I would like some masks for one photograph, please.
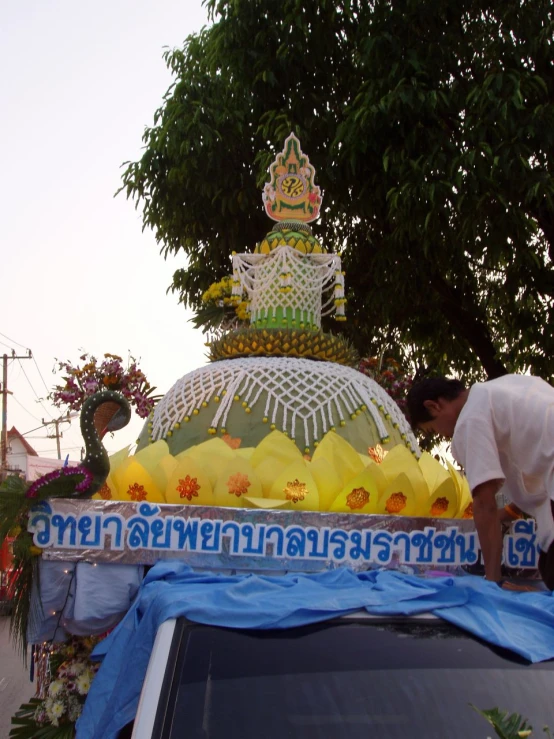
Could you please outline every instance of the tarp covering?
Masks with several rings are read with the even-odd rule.
[[[166,620],[180,616],[204,624],[236,628],[261,629],[290,628],[323,621],[360,610],[382,615],[409,615],[430,612],[495,645],[510,649],[532,662],[554,658],[554,599],[551,592],[518,592],[504,591],[494,584],[473,576],[424,579],[392,571],[375,571],[355,573],[347,569],[339,569],[311,575],[292,574],[280,576],[238,575],[234,576],[196,573],[182,562],[159,562],[149,571],[131,608],[121,623],[95,650],[94,656],[103,660],[77,725],[77,739],[115,739],[118,731],[135,716],[142,685],[158,627]]]

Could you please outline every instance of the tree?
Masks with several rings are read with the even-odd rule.
[[[342,250],[347,277],[350,321],[345,329],[363,354],[378,354],[385,346],[402,345],[418,364],[475,377],[528,369],[552,380],[554,339],[548,329],[552,317],[554,293],[554,146],[553,11],[548,0],[438,1],[430,4],[412,0],[282,0],[208,0],[213,25],[188,38],[183,48],[166,52],[166,62],[176,78],[144,136],[145,150],[139,162],[127,163],[122,189],[142,208],[144,227],[152,227],[165,255],[185,251],[187,267],[175,273],[172,287],[183,303],[197,308],[208,285],[228,272],[230,252],[250,250],[269,228],[260,203],[267,167],[292,129],[315,166],[325,199],[317,234],[327,245]]]

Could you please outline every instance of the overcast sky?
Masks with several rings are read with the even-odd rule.
[[[182,256],[164,260],[151,232],[142,233],[140,214],[123,194],[113,197],[120,183],[122,162],[139,158],[144,127],[153,124],[153,116],[172,80],[162,58],[164,46],[181,47],[185,38],[208,22],[201,0],[95,0],[94,4],[65,0],[9,0],[2,4],[0,28],[0,78],[2,165],[0,185],[2,256],[2,310],[0,324],[0,352],[25,354],[24,347],[32,350],[34,359],[10,362],[8,380],[8,424],[25,433],[62,412],[45,403],[38,404],[57,379],[52,373],[56,357],[76,361],[83,350],[101,355],[106,351],[126,357],[129,349],[140,360],[140,366],[160,392],[166,392],[178,377],[205,363],[204,335],[192,329],[187,312],[167,290],[174,271],[185,264]],[[107,442],[110,453],[135,440],[143,423],[135,414],[131,425]],[[63,428],[62,450],[78,460],[82,442],[77,423]],[[56,443],[41,429],[26,436],[41,456],[56,457]]]

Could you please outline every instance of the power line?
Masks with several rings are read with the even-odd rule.
[[[7,339],[14,344],[18,345],[20,347],[29,351],[28,347],[12,339],[6,335],[1,332],[0,331],[0,336],[2,336]]]
[[[29,379],[22,365],[20,360],[18,360],[24,375],[28,382],[39,403],[43,409],[52,418],[54,418],[53,414],[44,406],[41,400]]]
[[[0,344],[8,348],[13,352],[13,346],[9,345],[4,342],[0,341]]]
[[[33,360],[43,383],[48,393],[50,392],[50,387],[49,389],[45,381],[38,365],[34,356],[33,354]]]
[[[26,408],[22,404],[17,398],[15,395],[12,395],[12,399],[29,415],[33,418],[38,421],[42,420],[35,416]]]

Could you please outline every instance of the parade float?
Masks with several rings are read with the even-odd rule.
[[[274,227],[250,252],[232,255],[232,273],[226,281],[225,305],[236,317],[210,338],[208,364],[180,378],[150,411],[133,455],[127,447],[108,459],[101,436],[127,424],[131,412],[125,393],[109,390],[93,393],[84,403],[80,421],[87,453],[81,465],[56,471],[27,486],[19,480],[4,483],[1,537],[19,526],[14,552],[17,561],[14,630],[22,643],[35,644],[37,671],[43,673],[41,713],[48,698],[48,666],[54,643],[107,632],[124,616],[140,586],[145,567],[163,560],[182,560],[196,570],[235,573],[313,573],[345,566],[353,571],[393,569],[409,574],[441,573],[462,574],[479,560],[479,547],[473,523],[470,491],[464,477],[448,463],[445,467],[427,452],[421,452],[403,412],[381,386],[358,369],[359,357],[343,336],[322,329],[322,316],[345,320],[345,278],[339,255],[318,241],[309,224],[318,218],[322,200],[314,169],[292,133],[272,166],[263,193],[264,208]],[[504,557],[508,567],[535,569],[537,554],[533,522],[521,520],[505,538]]]

